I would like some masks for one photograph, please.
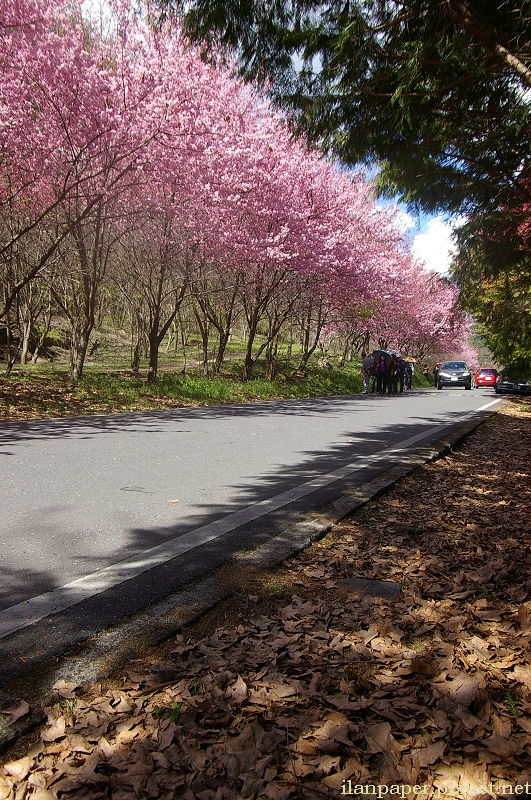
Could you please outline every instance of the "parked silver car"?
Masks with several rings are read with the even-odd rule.
[[[472,385],[472,378],[471,373],[465,361],[446,361],[441,363],[437,376],[437,387],[440,391],[444,386],[464,386],[466,390],[470,390]]]

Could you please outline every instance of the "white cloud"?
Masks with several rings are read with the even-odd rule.
[[[456,217],[452,219],[441,215],[428,218],[424,216],[419,219],[410,214],[406,209],[398,204],[395,208],[395,214],[393,222],[396,228],[410,237],[411,243],[411,251],[424,265],[427,270],[436,272],[443,275],[448,273],[452,257],[457,249],[452,235],[453,230],[465,221],[463,217]],[[380,205],[376,208],[386,208],[386,205]]]
[[[399,208],[396,212],[393,222],[396,228],[402,232],[406,232],[412,229],[416,226],[416,221],[413,216],[403,209]]]
[[[430,218],[424,231],[415,235],[413,239],[412,252],[417,258],[423,262],[428,270],[443,274],[448,272],[452,257],[455,252],[455,244],[452,237],[452,231],[462,220],[447,221],[441,216]]]

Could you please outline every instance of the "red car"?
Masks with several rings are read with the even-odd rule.
[[[475,388],[482,387],[495,387],[498,374],[497,370],[493,368],[479,368],[473,376],[473,384]]]

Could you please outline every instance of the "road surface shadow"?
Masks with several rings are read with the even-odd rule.
[[[325,505],[346,490],[375,476],[394,462],[385,459],[356,470],[355,474],[225,534],[221,537],[162,564],[30,626],[0,639],[0,654],[4,661],[0,677],[18,672],[46,654],[61,654],[77,643],[116,623],[219,567],[235,554],[259,545],[277,532],[302,519],[307,513]],[[128,529],[126,545],[107,558],[98,559],[99,569],[124,561],[145,550],[183,536],[191,531],[305,483],[392,447],[419,431],[418,422],[422,421],[424,431],[441,425],[440,419],[434,417],[397,425],[390,425],[365,437],[361,454],[359,433],[347,431],[325,451],[307,451],[297,465],[279,465],[268,473],[257,476],[253,484],[235,485],[225,505],[196,503],[186,520],[171,526]],[[221,418],[236,414],[249,416],[275,413],[304,415],[345,414],[347,398],[318,398],[309,400],[168,411],[3,424],[0,430],[5,442],[55,436],[75,436],[88,431],[88,435],[119,431],[140,425],[156,427],[157,421],[184,421],[193,417]],[[59,588],[60,583],[53,574],[41,570],[18,572],[1,569],[4,590],[13,606],[31,596],[31,587],[39,586],[38,595]],[[460,411],[446,415],[457,423],[463,415]],[[348,414],[352,415],[352,398],[348,398]],[[385,402],[389,399],[368,397],[373,400]],[[89,562],[87,572],[93,568]]]
[[[408,395],[397,396],[370,394],[369,395],[339,396],[220,405],[110,414],[17,421],[0,421],[0,447],[22,441],[79,436],[84,438],[99,435],[103,433],[120,433],[124,431],[162,431],[161,424],[173,423],[201,419],[227,419],[237,417],[253,418],[274,414],[289,416],[323,416],[352,414],[352,402],[354,401],[362,406],[370,402],[386,403],[390,400],[405,400]],[[0,450],[0,455],[11,455],[8,451]]]

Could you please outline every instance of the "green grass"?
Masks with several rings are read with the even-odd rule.
[[[148,384],[144,378],[123,369],[106,369],[103,365],[93,364],[86,367],[83,378],[75,388],[70,385],[67,365],[47,364],[15,366],[9,378],[0,374],[0,419],[16,419],[144,410],[184,405],[205,405],[358,393],[363,389],[358,364],[353,363],[348,366],[331,370],[311,365],[305,376],[284,374],[274,381],[265,380],[260,368],[256,369],[257,377],[245,383],[238,377],[242,364],[232,365],[227,373],[207,378],[201,375],[199,369],[191,370],[188,375],[164,370],[155,384]]]
[[[148,384],[144,376],[133,373],[126,367],[123,349],[116,348],[115,357],[102,362],[95,358],[87,361],[82,379],[74,389],[70,386],[67,363],[45,362],[34,365],[15,365],[10,377],[0,374],[0,419],[18,419],[132,411],[174,407],[182,405],[206,405],[356,394],[363,390],[359,361],[353,361],[342,367],[324,368],[318,366],[317,358],[310,362],[304,375],[296,371],[297,359],[279,358],[279,371],[276,380],[265,380],[265,365],[260,360],[255,366],[254,378],[248,382],[241,381],[242,353],[240,345],[239,358],[228,358],[224,365],[222,374],[204,377],[197,363],[182,373],[182,362],[168,354],[161,358],[159,376],[156,384]],[[431,381],[424,378],[418,369],[413,386],[431,386]]]

